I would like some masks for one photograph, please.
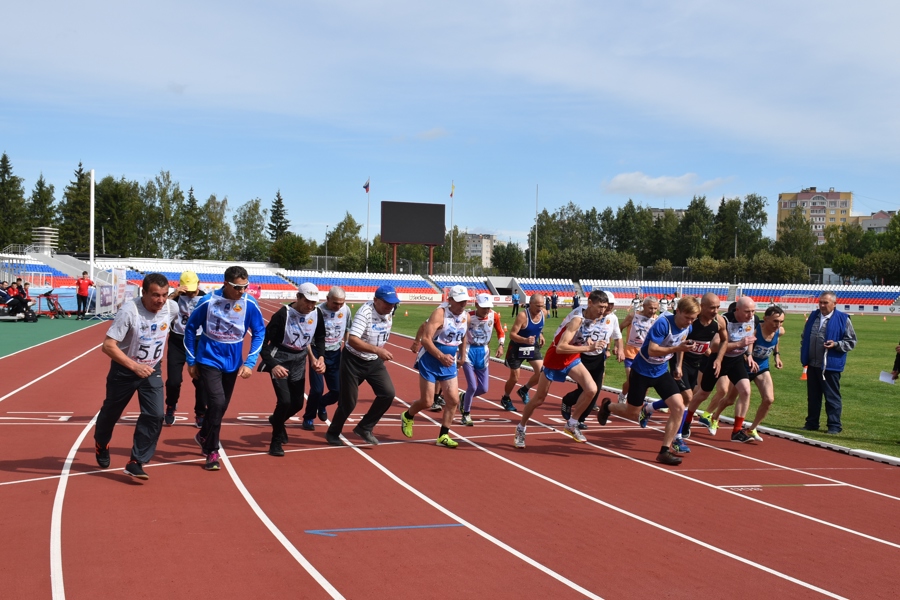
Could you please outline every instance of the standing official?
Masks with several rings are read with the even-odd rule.
[[[83,320],[88,309],[90,288],[95,286],[94,282],[88,278],[88,272],[84,271],[81,277],[76,280],[75,285],[76,289],[77,311],[77,315],[76,320]]]

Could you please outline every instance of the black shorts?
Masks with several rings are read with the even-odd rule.
[[[680,390],[678,385],[668,370],[661,376],[655,378],[644,376],[632,369],[629,378],[629,390],[627,400],[628,404],[634,406],[642,406],[645,400],[647,391],[652,387],[663,401],[674,395],[680,395]]]
[[[523,346],[512,341],[507,350],[505,361],[505,365],[511,369],[519,369],[524,361],[532,362],[533,361],[542,360],[541,347],[537,344],[530,346]],[[529,352],[528,348],[532,348]]]
[[[676,383],[681,391],[691,391],[696,387],[702,367],[691,364],[686,361],[683,361],[682,368],[682,374],[681,379],[675,379]],[[671,361],[671,370],[674,377],[675,362]]]
[[[743,356],[731,357],[723,357],[720,374],[716,377],[713,372],[714,360],[710,360],[702,371],[703,375],[701,385],[701,389],[706,392],[710,392],[714,389],[718,379],[724,376],[728,377],[733,385],[743,379],[748,379],[748,375],[746,367],[746,363]]]
[[[752,381],[757,377],[766,372],[769,372],[769,367],[766,367],[754,373],[748,373],[748,378],[751,382]]]

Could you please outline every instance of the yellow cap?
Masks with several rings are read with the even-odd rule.
[[[179,285],[183,287],[190,292],[197,291],[199,284],[199,279],[196,273],[192,271],[184,271],[181,275]]]

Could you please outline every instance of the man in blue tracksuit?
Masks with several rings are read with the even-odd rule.
[[[801,365],[808,367],[807,377],[807,389],[808,411],[803,430],[818,431],[822,404],[822,397],[824,394],[828,434],[839,434],[842,430],[841,416],[842,408],[842,400],[840,392],[840,378],[845,366],[847,353],[855,347],[857,338],[849,316],[835,309],[836,299],[834,292],[824,291],[818,299],[819,310],[812,312],[806,322],[801,341]]]
[[[222,419],[229,404],[237,377],[249,378],[258,359],[265,335],[265,323],[256,299],[246,293],[249,276],[244,267],[232,266],[225,271],[223,287],[204,297],[191,314],[185,329],[184,343],[189,373],[193,379],[201,379],[201,384],[207,393],[208,408],[202,427],[195,438],[207,460],[204,466],[205,470],[219,470],[219,442]],[[242,340],[249,330],[252,336],[250,351],[246,359],[242,360]],[[199,339],[196,332],[202,328]]]

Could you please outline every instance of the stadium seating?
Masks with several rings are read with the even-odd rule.
[[[305,282],[310,282],[317,286],[320,290],[325,291],[336,285],[341,287],[347,292],[373,293],[379,287],[383,285],[392,285],[398,293],[423,293],[432,294],[436,293],[433,287],[419,275],[403,274],[353,273],[306,271],[283,271],[283,275],[298,286]]]
[[[894,286],[832,286],[793,284],[747,284],[742,286],[741,293],[754,299],[757,303],[788,302],[793,298],[798,302],[814,302],[823,291],[829,290],[835,292],[838,305],[865,306],[887,306],[893,304],[900,295],[900,287]]]
[[[491,293],[486,282],[483,278],[475,277],[458,276],[438,275],[430,277],[440,288],[449,287],[457,285],[461,285],[471,290],[476,294],[483,293]]]
[[[575,289],[573,281],[568,279],[536,278],[519,278],[517,281],[523,293],[527,296],[536,293],[541,293],[548,296],[555,290],[559,297],[573,297],[575,293]]]

